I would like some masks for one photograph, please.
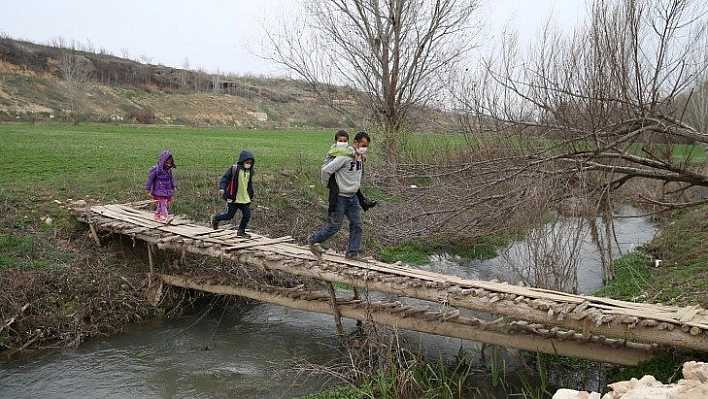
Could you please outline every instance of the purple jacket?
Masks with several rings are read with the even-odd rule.
[[[157,165],[151,167],[147,181],[145,186],[145,190],[150,190],[152,196],[157,196],[172,197],[173,191],[177,186],[171,169],[176,167],[173,160],[172,166],[165,169],[165,163],[168,159],[172,159],[172,154],[165,149],[160,156]]]

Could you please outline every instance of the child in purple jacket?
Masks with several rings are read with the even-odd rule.
[[[159,158],[157,164],[150,168],[149,175],[145,187],[145,194],[151,194],[153,199],[157,204],[155,214],[155,220],[160,221],[170,222],[172,218],[169,214],[167,208],[168,204],[172,202],[172,196],[177,187],[173,174],[172,169],[176,167],[172,154],[168,151],[164,149]]]

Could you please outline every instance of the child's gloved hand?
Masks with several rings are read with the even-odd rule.
[[[360,204],[360,205],[364,211],[366,211],[373,207],[377,205],[378,201],[377,200],[373,200],[367,197],[364,197],[363,201]]]

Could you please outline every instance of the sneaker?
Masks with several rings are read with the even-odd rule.
[[[309,241],[308,240],[310,250],[317,258],[321,260],[324,251],[319,243],[313,243]]]
[[[170,224],[174,219],[174,217],[169,215],[168,216],[164,218],[164,223],[166,224]]]
[[[211,215],[210,220],[210,222],[212,229],[216,230],[218,229],[219,221],[218,222],[215,218],[216,215]]]
[[[251,235],[243,230],[239,230],[236,235],[237,237],[250,238],[251,236]]]
[[[360,254],[345,254],[345,259],[351,260],[362,261],[363,261],[363,259]]]

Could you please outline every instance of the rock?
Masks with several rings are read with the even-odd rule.
[[[708,363],[700,363],[695,361],[692,361],[684,363],[682,371],[685,380],[695,380],[705,384],[708,380]]]
[[[708,398],[708,363],[703,363],[692,361],[683,364],[683,379],[674,384],[663,384],[651,376],[645,376],[638,380],[634,378],[628,381],[621,381],[607,385],[612,390],[601,397],[603,399],[687,399]],[[568,389],[559,389],[552,399],[600,399],[600,393],[577,391]]]
[[[553,395],[552,399],[601,399],[600,394],[595,392],[590,393],[585,391],[577,391],[569,389],[560,389]]]

